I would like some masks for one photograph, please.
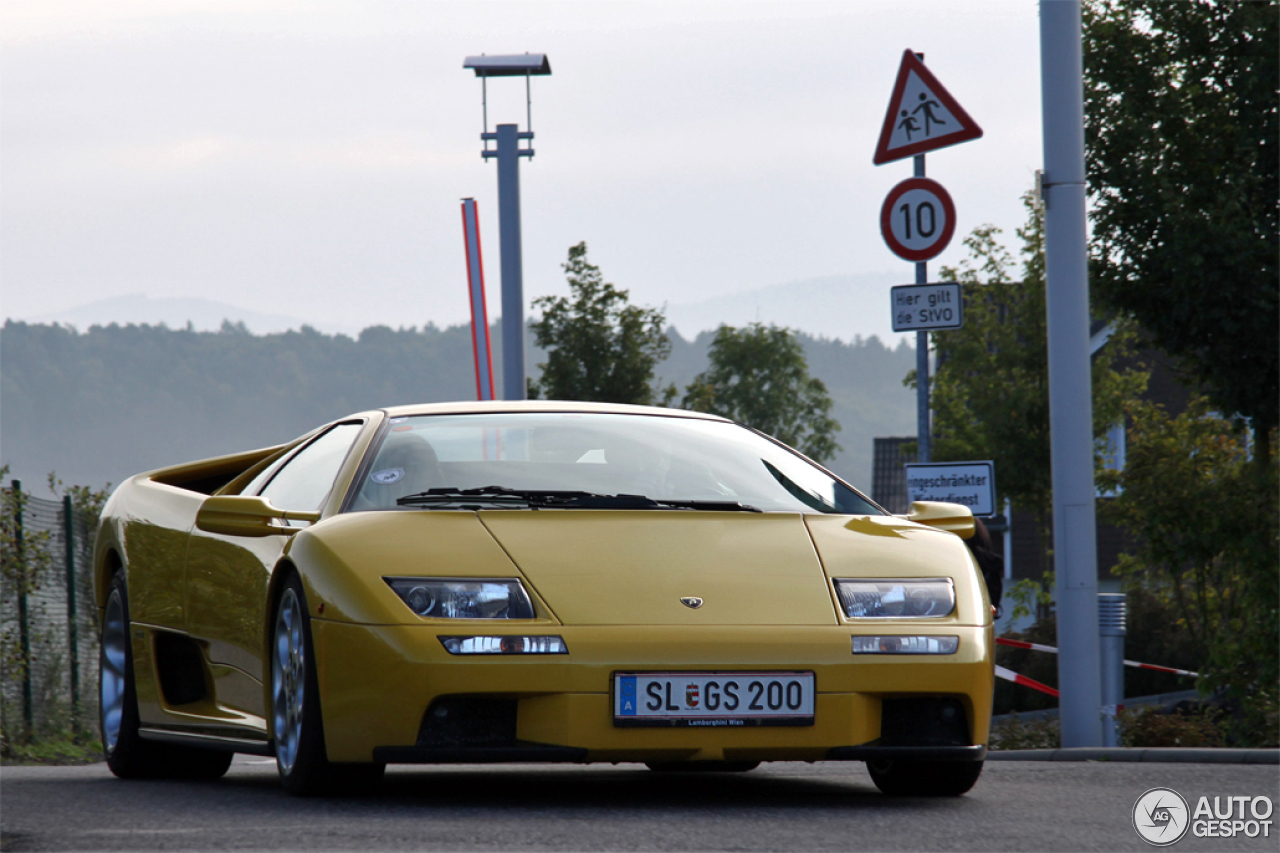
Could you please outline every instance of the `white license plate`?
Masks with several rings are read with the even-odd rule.
[[[614,680],[614,722],[616,726],[692,726],[813,725],[815,696],[814,674],[809,672],[658,672],[654,673],[616,673]]]

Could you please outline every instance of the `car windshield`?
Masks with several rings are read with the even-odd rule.
[[[572,492],[605,495],[643,496],[659,502],[692,502],[687,509],[720,509],[735,503],[765,511],[884,514],[864,497],[793,452],[741,426],[725,422],[673,416],[592,413],[513,413],[395,417],[371,450],[373,463],[366,465],[348,509],[354,511],[445,506],[451,492],[498,487],[523,493]],[[408,497],[431,492],[425,501]]]

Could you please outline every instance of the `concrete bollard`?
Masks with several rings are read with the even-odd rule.
[[[1123,706],[1124,698],[1124,664],[1127,608],[1125,593],[1099,593],[1097,597],[1100,652],[1100,664],[1103,723],[1103,747],[1119,747],[1119,734],[1116,715]]]

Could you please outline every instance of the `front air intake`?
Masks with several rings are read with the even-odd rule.
[[[423,717],[416,745],[420,747],[446,748],[512,746],[516,744],[517,699],[456,696],[445,696],[435,699]]]
[[[942,697],[883,699],[881,714],[881,736],[878,743],[883,746],[971,746],[967,716],[959,699]]]

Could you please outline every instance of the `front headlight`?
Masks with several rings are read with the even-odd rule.
[[[385,581],[413,612],[424,617],[463,619],[532,619],[535,615],[528,593],[518,579],[458,579],[386,577]]]
[[[955,604],[954,584],[950,578],[919,578],[915,579],[835,579],[836,589],[846,618],[858,618],[943,617],[953,612]]]

